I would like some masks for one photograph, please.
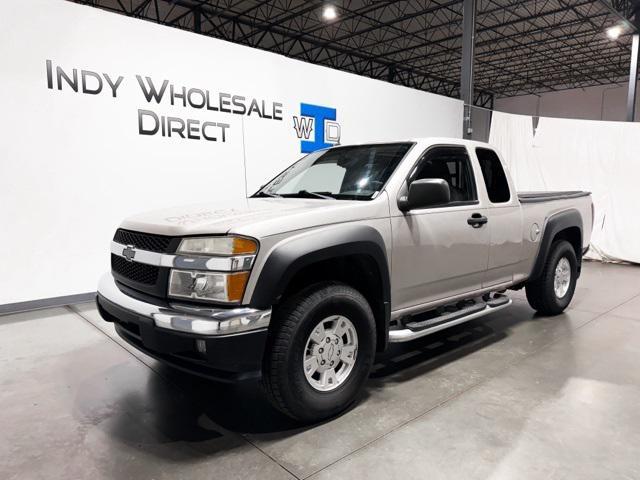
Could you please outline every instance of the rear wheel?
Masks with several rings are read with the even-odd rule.
[[[560,240],[553,243],[540,278],[526,285],[526,295],[530,306],[540,313],[546,315],[556,315],[562,313],[572,300],[577,282],[577,258],[573,247],[567,240]]]
[[[263,385],[271,403],[282,412],[293,418],[307,422],[316,421],[333,416],[345,409],[358,397],[369,374],[375,353],[375,323],[372,311],[366,299],[356,290],[346,285],[333,283],[321,283],[309,287],[284,302],[276,312],[263,367]]]

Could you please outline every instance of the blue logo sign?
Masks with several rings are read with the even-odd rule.
[[[340,126],[336,121],[336,109],[312,104],[301,103],[300,117],[293,116],[294,126],[297,136],[301,141],[301,153],[310,153],[317,150],[330,147],[339,144],[340,140]],[[314,131],[314,135],[311,141],[311,136]]]

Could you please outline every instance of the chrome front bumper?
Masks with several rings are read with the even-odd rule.
[[[127,295],[119,289],[111,273],[106,273],[100,280],[98,288],[98,294],[108,301],[122,308],[138,315],[152,319],[157,327],[164,329],[209,336],[214,335],[229,335],[263,329],[269,325],[271,316],[271,309],[261,310],[246,307],[228,308],[197,307],[190,305],[175,303],[170,303],[168,308],[144,302]]]

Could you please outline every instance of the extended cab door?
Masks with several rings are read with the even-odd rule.
[[[405,194],[412,181],[428,178],[442,178],[450,185],[451,203],[442,206],[412,210],[392,217],[393,250],[392,261],[393,308],[397,310],[420,305],[480,289],[487,267],[490,236],[488,228],[482,221],[486,218],[487,210],[478,197],[476,181],[479,172],[475,172],[466,148],[462,146],[433,146],[426,150],[410,173],[403,188]]]
[[[488,266],[486,274],[483,280],[483,288],[512,282],[514,273],[522,255],[523,222],[521,208],[513,186],[509,181],[502,163],[496,152],[489,148],[479,147],[474,150],[482,173],[484,187],[488,209],[488,224],[490,235],[490,242]]]

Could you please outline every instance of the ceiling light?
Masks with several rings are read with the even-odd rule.
[[[326,5],[324,9],[322,14],[324,19],[327,20],[333,20],[337,18],[337,12],[334,6],[330,5]]]
[[[615,40],[618,39],[622,32],[622,27],[618,25],[615,25],[607,29],[607,35],[611,40]]]

